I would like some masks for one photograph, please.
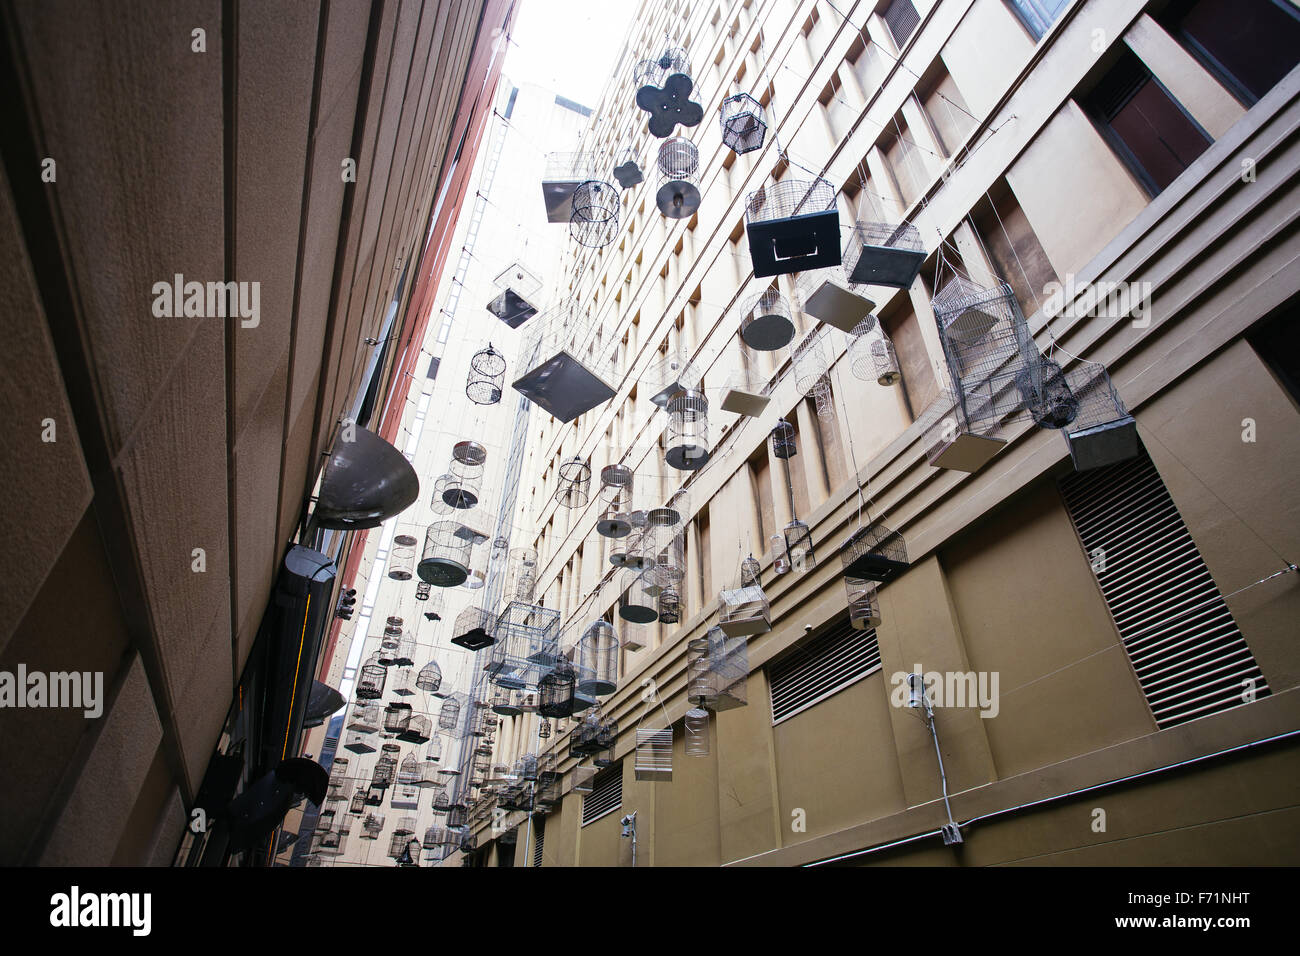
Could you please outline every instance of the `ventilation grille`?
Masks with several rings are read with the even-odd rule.
[[[531,865],[534,867],[542,867],[544,847],[545,818],[537,815],[533,820],[534,844],[533,855]]]
[[[882,13],[883,18],[891,33],[897,46],[901,50],[912,33],[920,23],[920,16],[911,0],[893,0]]]
[[[846,616],[827,632],[814,638],[800,649],[767,668],[774,725],[815,705],[879,669],[880,656],[875,629],[858,630],[851,627]]]
[[[1158,727],[1163,728],[1222,711],[1269,693],[1268,686],[1152,461],[1145,452],[1124,463],[1070,475],[1060,481],[1061,493]]]
[[[592,791],[584,796],[581,825],[585,826],[620,808],[622,795],[622,768],[619,764],[606,769],[594,779]]]

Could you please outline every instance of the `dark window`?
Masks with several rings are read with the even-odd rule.
[[[1036,41],[1041,39],[1056,20],[1062,10],[1069,4],[1070,0],[1009,0],[1011,6]]]
[[[440,365],[440,357],[436,356],[431,358],[429,367],[428,376],[429,380],[435,380],[437,376]]]
[[[1245,103],[1251,105],[1263,96],[1300,62],[1300,12],[1286,0],[1174,0],[1161,18],[1164,25],[1174,35]]]
[[[1085,100],[1089,110],[1117,151],[1153,195],[1163,190],[1206,149],[1212,140],[1182,109],[1179,103],[1171,97],[1134,54],[1125,51]]]
[[[897,46],[901,50],[912,33],[920,23],[920,17],[915,7],[910,0],[893,0],[882,12],[882,16]]]
[[[1246,336],[1247,340],[1294,401],[1300,406],[1300,305],[1292,304],[1276,315],[1257,324]]]

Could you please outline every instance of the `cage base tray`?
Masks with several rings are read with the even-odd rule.
[[[587,180],[581,179],[542,180],[542,189],[544,205],[547,213],[547,220],[551,223],[569,223],[573,212],[572,201],[575,190]]]
[[[598,534],[604,537],[617,539],[627,536],[631,531],[631,526],[628,521],[618,518],[599,520],[596,525],[596,530]]]
[[[721,406],[723,410],[750,417],[760,417],[770,401],[770,397],[736,388],[728,388],[722,397]]]
[[[920,271],[925,257],[924,253],[887,246],[878,246],[864,244],[849,278],[854,283],[907,289],[911,287]]]
[[[632,623],[643,624],[654,623],[658,618],[657,609],[639,605],[621,606],[618,613],[621,618]]]
[[[703,467],[708,461],[710,457],[709,451],[701,445],[684,445],[670,448],[664,457],[668,465],[678,470],[697,470]]]
[[[530,303],[511,289],[507,288],[487,306],[488,311],[498,318],[512,329],[517,328],[538,313],[537,309]]]
[[[910,566],[910,562],[891,559],[878,554],[868,552],[860,555],[842,571],[843,576],[882,583],[887,583],[895,579]]]
[[[741,331],[741,338],[748,347],[757,351],[775,351],[788,345],[795,335],[795,328],[792,322],[783,315],[771,314],[758,317],[744,326]]]
[[[827,279],[805,299],[803,311],[824,323],[847,333],[852,333],[859,323],[870,315],[875,307],[874,301]]]
[[[481,629],[475,629],[464,634],[451,638],[451,643],[465,648],[472,651],[478,651],[494,644],[496,639]]]
[[[747,230],[754,276],[761,278],[841,265],[842,257],[840,239],[838,210],[833,209],[812,213],[748,223]]]
[[[527,398],[561,421],[566,423],[614,397],[615,391],[565,350],[561,350],[514,382],[513,387]]]
[[[1136,456],[1140,450],[1136,422],[1130,415],[1114,421],[1078,431],[1065,433],[1075,471],[1082,471],[1118,463]]]
[[[928,459],[930,466],[973,473],[981,468],[999,452],[1006,443],[1004,439],[995,438],[960,432],[951,441],[943,442],[932,451]]]
[[[372,745],[366,742],[353,742],[345,745],[344,749],[360,754],[371,753],[375,752],[376,748]]]
[[[728,637],[742,637],[769,632],[771,628],[770,622],[762,617],[751,619],[736,619],[719,622],[718,626]]]

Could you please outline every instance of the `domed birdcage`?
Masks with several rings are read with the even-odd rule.
[[[577,691],[592,696],[600,697],[612,694],[617,688],[619,649],[619,643],[612,624],[602,619],[590,624],[577,644]]]
[[[591,472],[590,464],[577,455],[560,463],[557,470],[558,482],[555,498],[560,506],[571,509],[585,506],[589,499]]]
[[[703,392],[698,390],[688,389],[679,392],[670,399],[668,405],[668,423],[666,461],[672,467],[679,470],[697,470],[706,464],[710,456],[708,436],[708,416],[709,404]]]
[[[358,785],[350,798],[348,810],[348,814],[360,816],[365,813],[366,799],[366,787]]]
[[[879,583],[845,575],[844,579],[851,627],[858,630],[865,630],[882,624],[878,594]]]
[[[567,718],[573,713],[576,676],[574,667],[566,658],[560,657],[552,668],[538,680],[537,712],[540,716],[554,718]]]
[[[468,398],[477,405],[491,405],[501,401],[506,365],[504,357],[489,343],[486,348],[475,353],[470,359],[470,369],[465,390]]]
[[[364,700],[372,700],[380,698],[383,694],[387,676],[387,667],[379,662],[378,655],[375,654],[368,658],[361,668],[355,694],[358,698]]]
[[[387,743],[382,745],[381,755],[377,760],[372,772],[371,789],[383,791],[392,785],[395,778],[398,763],[397,758],[400,749],[397,744]]]
[[[878,522],[858,529],[839,548],[844,576],[884,583],[892,581],[910,566],[905,543],[902,535]]]
[[[443,744],[442,737],[438,734],[432,734],[425,749],[424,759],[426,763],[437,763],[441,760],[443,749]]]
[[[744,154],[761,148],[764,142],[767,125],[762,105],[750,94],[741,92],[724,99],[719,110],[722,142],[737,154]]]
[[[524,547],[514,549],[509,552],[509,560],[506,589],[506,600],[532,603],[535,597],[537,578],[537,553],[533,548]]]
[[[414,753],[408,753],[401,761],[397,776],[398,785],[411,787],[419,785],[422,774],[420,762]]]
[[[397,739],[410,743],[422,744],[428,741],[432,733],[432,721],[427,716],[420,714],[413,714],[406,728],[397,734]]]
[[[542,283],[537,277],[520,263],[514,262],[494,279],[494,285],[503,291],[487,306],[488,311],[510,327],[517,328],[538,312],[537,308],[528,300],[540,290]]]
[[[644,172],[641,167],[638,152],[633,146],[628,146],[620,155],[619,160],[613,171],[615,179],[620,187],[625,190],[641,183],[644,179]]]
[[[620,190],[613,184],[598,180],[591,180],[581,184],[573,191],[570,234],[580,245],[590,248],[599,248],[609,244],[619,233]]]
[[[896,224],[881,222],[858,221],[854,225],[844,253],[843,264],[849,281],[856,284],[882,286],[906,289],[911,287],[920,271],[925,258],[924,248],[918,228],[907,222]]]
[[[494,616],[483,608],[472,606],[464,609],[457,616],[454,627],[454,634],[450,642],[472,651],[480,650],[495,643],[496,638],[493,632]]]
[[[435,661],[430,661],[421,668],[416,678],[415,684],[418,689],[434,695],[439,695],[443,675],[439,666]]]
[[[841,253],[837,191],[830,181],[820,178],[811,181],[788,179],[764,186],[748,195],[746,207],[746,224],[754,276],[759,278],[829,267],[841,264]]]
[[[742,588],[761,587],[761,564],[751,553],[741,562],[740,571],[740,582]]]
[[[451,696],[445,699],[439,713],[438,728],[444,730],[453,730],[457,728],[459,722],[461,707],[461,700],[456,696]]]
[[[1079,413],[1079,401],[1074,394],[1060,365],[1051,359],[1042,357],[1017,372],[1015,379],[1016,386],[1035,424],[1045,429],[1062,429],[1073,423]]]
[[[740,336],[747,347],[760,351],[773,351],[788,345],[796,332],[789,303],[783,295],[775,289],[767,289],[743,303],[740,325]]]
[[[805,315],[813,317],[823,324],[831,326],[852,335],[857,326],[868,318],[875,306],[875,302],[865,294],[864,287],[852,285],[847,281],[842,267],[835,266],[824,269],[802,272],[797,275],[795,283],[796,296],[801,310]]]
[[[812,397],[819,382],[825,381],[830,363],[826,336],[820,333],[820,329],[813,329],[799,344],[792,353],[792,366],[796,389],[802,395]]]
[[[438,587],[453,587],[463,583],[469,575],[470,551],[475,537],[459,521],[448,520],[434,522],[428,526],[422,557],[417,570],[422,580]]]
[[[867,317],[854,328],[848,348],[849,365],[854,377],[862,381],[874,381],[883,386],[890,386],[898,383],[902,378],[893,346],[874,315]]]
[[[394,580],[406,581],[412,578],[418,541],[415,536],[406,533],[394,534],[387,564],[387,577]]]
[[[642,568],[629,567],[624,571],[623,582],[625,589],[619,600],[618,612],[620,618],[631,623],[640,624],[654,623],[658,618],[656,595],[648,594]]]
[[[396,675],[391,688],[395,695],[403,697],[414,696],[418,690],[415,685],[415,674],[412,666],[404,664],[395,668]],[[415,646],[413,640],[411,646]]]
[[[544,719],[539,721],[538,728],[538,735],[539,739],[549,739],[552,734],[552,728],[549,720]],[[539,702],[541,700],[539,691]],[[539,713],[541,712],[539,703]]]
[[[632,530],[628,515],[631,506],[634,484],[634,474],[631,468],[622,464],[611,464],[602,468],[600,474],[601,483],[598,492],[598,499],[602,504],[602,513],[596,524],[597,533],[607,538],[621,538],[627,536]]]
[[[776,424],[770,433],[772,454],[775,459],[787,460],[797,455],[797,448],[796,433],[793,425],[782,417]]]
[[[699,707],[693,707],[686,712],[684,725],[685,749],[685,756],[707,756],[710,751],[710,735],[709,731],[710,715],[708,711]]]
[[[442,496],[445,503],[455,509],[470,509],[478,504],[487,452],[483,445],[473,440],[463,440],[456,443],[453,448],[449,472],[452,477],[443,491]]]
[[[658,153],[659,186],[656,195],[656,204],[661,214],[670,219],[687,219],[698,210],[701,200],[699,185],[699,152],[694,143],[682,137],[670,137],[661,144]]]

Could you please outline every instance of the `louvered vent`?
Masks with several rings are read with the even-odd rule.
[[[539,816],[534,816],[533,821],[534,844],[532,861],[531,865],[534,867],[542,867],[544,846],[545,817]]]
[[[1227,709],[1269,693],[1268,686],[1151,459],[1144,450],[1138,457],[1117,465],[1071,474],[1059,482],[1063,498],[1157,724],[1163,728]]]
[[[880,657],[875,629],[855,630],[844,617],[828,630],[781,660],[767,668],[774,725],[815,705],[879,669]]]
[[[883,12],[882,15],[898,48],[902,49],[908,39],[919,24],[920,16],[911,0],[893,0]]]
[[[592,791],[584,796],[581,825],[585,826],[620,808],[622,795],[622,768],[620,763],[605,770],[594,779]]]

